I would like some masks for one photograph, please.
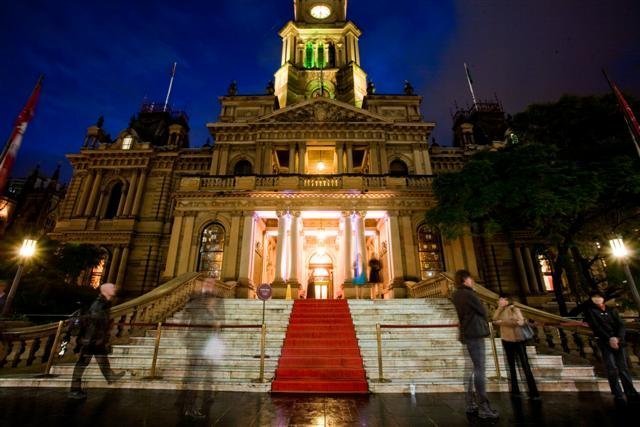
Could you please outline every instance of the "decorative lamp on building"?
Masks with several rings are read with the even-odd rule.
[[[630,270],[628,259],[629,259],[630,253],[621,237],[617,237],[609,240],[610,245],[613,256],[621,261],[628,283],[630,287],[632,296],[635,302],[636,308],[640,313],[640,296],[633,276]]]

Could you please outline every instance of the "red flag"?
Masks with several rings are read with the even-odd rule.
[[[43,79],[41,75],[37,83],[24,107],[16,119],[12,133],[0,156],[0,195],[4,193],[12,167],[14,163],[29,121],[33,118],[35,112],[35,108],[39,97]]]
[[[617,86],[608,77],[605,71],[603,70],[606,79],[615,95],[619,105],[622,110],[634,144],[639,156],[640,156],[640,146],[637,144],[640,140],[640,126],[631,108],[627,102],[623,95]]]

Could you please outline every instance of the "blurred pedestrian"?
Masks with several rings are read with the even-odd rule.
[[[80,355],[73,372],[69,398],[78,399],[83,399],[87,397],[86,392],[81,389],[81,384],[83,373],[94,356],[105,379],[110,384],[125,376],[125,371],[116,372],[111,369],[108,356],[111,351],[110,340],[111,323],[109,313],[113,298],[117,292],[114,283],[103,283],[99,288],[99,295],[92,304],[87,313],[83,316],[81,330],[77,339],[80,341]]]
[[[472,370],[465,374],[466,410],[468,414],[476,413],[480,419],[494,419],[499,417],[499,413],[490,406],[486,391],[485,362],[485,338],[490,336],[486,309],[473,290],[474,281],[470,273],[465,270],[458,270],[455,275],[455,281],[456,289],[451,297],[457,312],[460,328],[460,340],[466,347],[473,366]]]

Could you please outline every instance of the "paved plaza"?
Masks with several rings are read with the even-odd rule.
[[[512,401],[508,393],[491,394],[492,405],[500,411],[502,417],[496,421],[484,421],[465,414],[464,396],[460,394],[418,394],[414,396],[394,394],[355,396],[281,395],[254,393],[217,392],[209,396],[184,396],[180,391],[168,391],[117,389],[90,389],[87,400],[68,400],[66,390],[50,388],[0,388],[0,426],[93,426],[236,426],[240,427],[265,426],[460,426],[464,425],[590,426],[635,425],[631,417],[637,417],[640,408],[632,407],[616,412],[611,395],[602,393],[544,393],[542,402],[531,402],[525,399]],[[194,419],[183,416],[184,398],[196,400],[205,418]]]

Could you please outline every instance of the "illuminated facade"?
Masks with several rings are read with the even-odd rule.
[[[129,295],[147,291],[162,281],[189,271],[200,271],[234,288],[237,297],[253,297],[256,284],[273,283],[275,297],[284,297],[287,283],[294,289],[293,296],[309,293],[308,284],[313,283],[316,297],[353,297],[353,280],[369,273],[369,261],[375,257],[382,263],[382,298],[405,297],[407,280],[416,282],[434,275],[437,271],[464,268],[478,272],[472,238],[466,237],[448,242],[424,224],[425,211],[434,203],[431,184],[436,163],[431,159],[427,143],[434,124],[423,120],[420,111],[421,97],[414,94],[410,84],[397,94],[368,94],[366,74],[360,67],[357,26],[346,18],[347,0],[299,0],[294,3],[294,19],[279,32],[282,39],[281,67],[275,72],[275,84],[259,95],[239,95],[234,84],[220,100],[221,112],[217,121],[207,125],[215,144],[196,149],[189,149],[187,115],[148,104],[114,140],[104,132],[102,120],[88,129],[86,142],[80,153],[68,156],[75,170],[54,236],[65,241],[91,242],[102,246],[107,254],[101,280],[113,281]]]

